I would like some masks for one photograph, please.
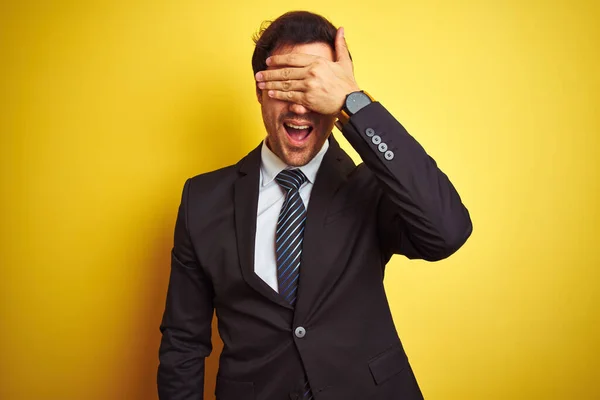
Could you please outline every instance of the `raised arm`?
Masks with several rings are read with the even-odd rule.
[[[387,259],[393,254],[401,254],[413,259],[422,259],[430,261],[440,260],[449,256],[462,246],[472,232],[472,225],[468,210],[464,206],[459,195],[448,178],[438,167],[436,163],[394,117],[379,103],[375,102],[362,109],[350,119],[343,129],[343,133],[373,173],[382,191],[378,211],[378,223],[380,240]]]

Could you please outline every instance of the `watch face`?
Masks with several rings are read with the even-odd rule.
[[[370,98],[366,94],[362,92],[355,92],[348,95],[346,102],[346,108],[350,114],[354,114],[358,112],[358,111],[372,102]]]

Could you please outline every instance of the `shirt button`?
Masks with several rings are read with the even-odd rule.
[[[371,128],[367,128],[365,132],[365,134],[369,137],[373,137],[373,136],[375,133],[375,131]]]
[[[306,335],[306,331],[305,328],[300,326],[295,329],[295,336],[298,338],[302,338]]]
[[[379,144],[378,148],[381,153],[385,153],[387,151],[388,147],[386,143],[383,142]]]
[[[373,144],[378,145],[381,143],[381,137],[378,135],[374,135],[371,140]]]
[[[394,153],[390,150],[389,150],[385,152],[384,157],[386,160],[391,161],[394,157]]]

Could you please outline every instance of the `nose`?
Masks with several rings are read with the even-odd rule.
[[[310,111],[310,110],[300,104],[290,103],[289,110],[294,113],[300,115],[308,114]]]

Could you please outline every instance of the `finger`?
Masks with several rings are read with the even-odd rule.
[[[289,68],[284,68],[261,71],[257,73],[255,77],[258,82],[265,81],[275,81],[296,80],[305,78],[307,72],[307,68],[287,67]]]
[[[351,61],[347,44],[345,39],[345,35],[344,28],[340,27],[337,31],[335,41],[336,61]]]
[[[320,57],[314,55],[298,53],[287,53],[289,54],[271,56],[267,58],[266,63],[269,67],[278,66],[305,67],[309,65],[314,62]]]
[[[288,80],[286,81],[274,81],[258,82],[258,88],[261,89],[271,90],[286,91],[305,91],[306,87],[304,80]]]
[[[269,97],[276,99],[295,103],[303,105],[304,93],[297,91],[289,91],[269,90],[267,93]]]

